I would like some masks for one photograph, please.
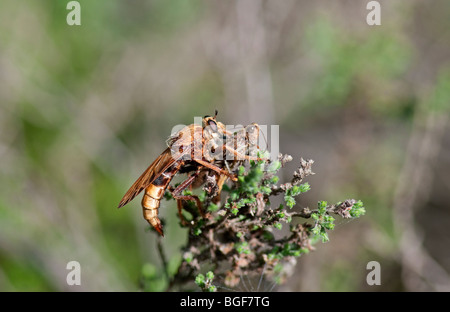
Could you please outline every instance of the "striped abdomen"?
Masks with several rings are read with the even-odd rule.
[[[146,188],[144,196],[142,200],[142,204],[144,219],[146,219],[160,235],[164,236],[160,219],[158,217],[158,209],[160,205],[160,201],[163,196],[166,189],[176,173],[181,169],[182,163],[181,161],[177,161],[168,168]]]

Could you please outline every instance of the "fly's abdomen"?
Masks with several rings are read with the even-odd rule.
[[[160,235],[164,236],[160,219],[158,217],[158,209],[160,205],[161,198],[162,198],[167,187],[175,175],[179,170],[181,166],[181,162],[176,162],[168,168],[156,179],[146,188],[144,196],[142,200],[143,213],[144,217]]]

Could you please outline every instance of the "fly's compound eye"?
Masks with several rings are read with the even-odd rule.
[[[217,127],[217,123],[213,120],[212,119],[208,121],[208,125],[211,127],[212,131],[217,132],[218,128]]]
[[[246,132],[251,134],[255,132],[256,127],[253,125],[249,125],[251,126],[247,126],[246,131]]]

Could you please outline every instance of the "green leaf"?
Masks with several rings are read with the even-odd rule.
[[[286,190],[286,195],[294,197],[300,195],[298,194],[304,193],[310,190],[311,188],[309,184],[310,183],[306,183],[299,185],[295,185],[290,188],[291,189]]]
[[[270,184],[275,184],[279,181],[279,177],[278,176],[274,176],[270,179],[269,183],[270,181]]]
[[[169,191],[166,191],[164,194],[164,198],[167,200],[171,200],[174,199],[172,195]]]
[[[260,189],[262,192],[262,193],[266,194],[270,194],[272,190],[271,189],[270,187],[262,186],[261,185]]]
[[[206,198],[207,193],[206,191],[202,191],[198,196],[199,200],[202,202],[204,202]]]
[[[320,233],[320,225],[316,225],[315,227],[311,229],[311,232],[315,235],[319,235]]]
[[[352,218],[357,218],[365,214],[365,212],[366,212],[362,202],[361,201],[357,201],[359,202],[355,203],[349,213]]]
[[[268,172],[277,172],[281,167],[281,162],[277,160],[270,163],[270,164],[267,169]]]
[[[321,238],[323,243],[330,241],[329,240],[328,234],[324,231],[323,230],[320,234]]]
[[[302,193],[304,193],[310,190],[311,188],[309,184],[310,183],[306,183],[302,184],[299,186],[301,194]]]
[[[239,197],[239,192],[236,190],[235,190],[230,193],[230,197],[231,201],[236,201]]]
[[[195,283],[201,288],[205,287],[205,276],[202,274],[198,274],[195,279]]]
[[[327,202],[325,201],[319,201],[318,204],[318,211],[320,215],[322,215],[326,213]]]
[[[206,278],[210,280],[213,280],[214,279],[214,275],[212,271],[208,271],[206,274]]]
[[[272,233],[268,231],[264,231],[262,235],[264,239],[268,241],[272,241],[274,238],[274,237],[273,233]]]
[[[254,196],[253,198],[253,194],[252,196],[251,194],[249,198],[240,199],[242,200],[240,202],[244,205],[251,204],[256,202],[256,198]]]
[[[291,195],[286,195],[284,198],[287,206],[292,209],[295,206],[296,202],[294,198],[295,197],[289,196]]]
[[[297,257],[301,255],[301,251],[299,250],[295,251],[292,253],[292,257],[293,256]]]
[[[333,230],[335,225],[334,223],[330,222],[324,222],[321,224],[325,229],[329,230]]]
[[[249,248],[248,247],[248,243],[244,241],[245,242],[239,242],[235,244],[235,248],[239,254],[246,253],[244,254],[249,254],[250,252]]]
[[[208,208],[208,211],[212,212],[216,212],[219,208],[219,206],[213,203],[211,203]]]
[[[310,250],[308,248],[304,247],[303,246],[300,250],[301,253],[304,254],[310,253],[309,252]]]
[[[192,262],[193,258],[193,254],[191,252],[187,252],[186,254],[185,252],[184,259],[187,263],[188,263]]]
[[[282,224],[278,222],[273,225],[276,229],[281,230],[282,228]]]

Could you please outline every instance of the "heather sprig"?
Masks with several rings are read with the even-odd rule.
[[[286,263],[292,264],[297,258],[314,250],[313,245],[319,241],[326,242],[330,240],[329,234],[335,227],[335,217],[350,218],[357,218],[365,214],[365,209],[361,201],[350,199],[331,205],[324,201],[319,201],[316,209],[297,206],[297,198],[311,189],[311,185],[303,180],[313,174],[312,169],[313,161],[301,158],[299,167],[294,172],[289,182],[279,184],[279,172],[293,157],[280,154],[277,160],[264,160],[234,163],[229,166],[237,176],[237,181],[224,184],[221,193],[221,202],[214,201],[217,192],[209,193],[209,190],[217,188],[214,177],[209,177],[208,184],[200,192],[199,197],[209,215],[204,219],[191,205],[185,202],[185,207],[192,215],[192,220],[182,225],[189,228],[188,240],[183,249],[185,257],[181,260],[177,273],[172,276],[169,288],[180,287],[191,280],[204,291],[217,291],[217,287],[211,284],[214,277],[219,277],[228,288],[238,286],[243,276],[258,274],[281,284],[288,277],[284,269]],[[284,203],[275,207],[271,204],[277,196],[282,196]],[[200,272],[203,267],[212,268],[205,276]],[[261,159],[268,155],[260,154]]]

